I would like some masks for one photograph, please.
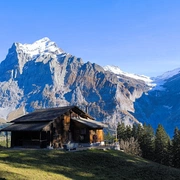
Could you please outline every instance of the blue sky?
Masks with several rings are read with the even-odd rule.
[[[180,68],[180,1],[178,0],[37,0],[15,0],[0,0],[0,60],[4,59],[13,42],[30,43],[47,36],[53,41],[57,43],[60,48],[71,54],[82,58],[84,62],[88,61],[102,65],[115,65],[120,67],[123,71],[150,76],[154,76],[161,75],[163,72],[177,68]]]

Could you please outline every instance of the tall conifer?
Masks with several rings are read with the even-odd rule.
[[[149,125],[144,124],[143,129],[143,133],[142,133],[140,146],[142,151],[142,157],[146,158],[150,160],[153,160],[154,158],[154,141],[155,139],[154,132],[153,128]]]
[[[174,167],[180,168],[180,130],[178,130],[177,126],[174,131],[174,135],[172,141],[172,163]]]
[[[159,124],[157,130],[156,129],[155,142],[155,161],[162,164],[166,164],[167,162],[168,146],[168,144],[170,140],[169,136],[167,134],[164,129],[162,125]]]

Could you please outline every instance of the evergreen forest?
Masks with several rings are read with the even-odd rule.
[[[127,153],[143,157],[144,158],[161,164],[178,168],[180,168],[180,130],[176,127],[174,131],[174,134],[172,138],[170,138],[161,124],[159,124],[155,132],[154,132],[153,128],[149,125],[144,124],[143,126],[139,124],[137,125],[133,125],[133,127],[129,126],[125,126],[124,123],[119,123],[117,127],[117,138],[119,142],[120,146],[120,149]]]

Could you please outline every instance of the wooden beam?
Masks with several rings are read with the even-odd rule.
[[[6,131],[5,135],[6,133],[6,146],[8,149],[8,132]]]

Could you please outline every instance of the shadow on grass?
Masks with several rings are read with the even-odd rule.
[[[95,180],[112,179],[125,179],[141,179],[145,180],[156,179],[172,179],[178,179],[180,176],[180,170],[175,169],[162,166],[158,164],[147,161],[141,158],[125,154],[125,153],[117,151],[111,151],[93,150],[74,152],[67,152],[56,150],[6,150],[0,151],[0,161],[17,168],[25,168],[36,169],[57,174],[60,174],[72,179],[82,180],[83,179],[89,180],[91,179]]]
[[[2,170],[0,170],[0,180],[12,179],[16,180],[15,179],[21,180],[22,179],[26,179],[26,176],[16,173],[4,171]]]

